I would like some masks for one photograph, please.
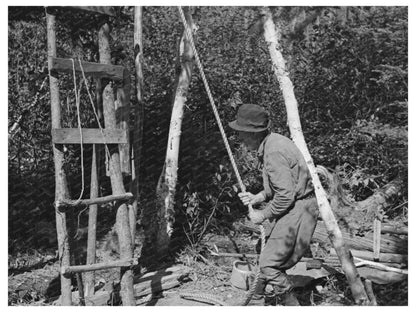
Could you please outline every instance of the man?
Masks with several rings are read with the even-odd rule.
[[[263,174],[263,190],[257,194],[242,192],[239,196],[244,205],[257,205],[267,201],[263,210],[256,209],[248,215],[254,224],[260,224],[268,218],[272,226],[265,247],[259,257],[260,276],[255,293],[256,297],[262,296],[266,285],[271,284],[281,305],[300,305],[293,292],[293,286],[285,272],[288,269],[295,265],[309,248],[310,241],[315,228],[318,215],[318,208],[308,168],[302,154],[291,140],[279,134],[269,132],[269,120],[267,112],[260,106],[252,104],[244,104],[238,110],[237,119],[228,125],[239,132],[239,137],[249,150],[257,150],[258,155]]]

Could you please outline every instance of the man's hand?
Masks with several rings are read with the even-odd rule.
[[[250,205],[255,205],[264,201],[265,199],[263,193],[261,192],[255,195],[249,192],[242,192],[238,194],[238,195],[243,204],[247,206]]]
[[[265,218],[261,211],[253,209],[252,209],[249,214],[249,217],[251,221],[255,224],[262,224],[265,219]]]

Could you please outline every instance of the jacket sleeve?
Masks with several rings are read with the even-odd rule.
[[[291,207],[295,200],[295,184],[293,180],[289,161],[279,152],[273,152],[265,159],[264,168],[267,174],[271,190],[273,191],[273,196],[262,211],[265,218],[275,218],[286,212]]]

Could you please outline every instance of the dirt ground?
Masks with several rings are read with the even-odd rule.
[[[196,247],[186,247],[171,261],[155,266],[149,271],[176,266],[182,266],[186,272],[186,278],[177,286],[149,296],[136,297],[136,303],[140,306],[202,306],[215,305],[213,298],[226,306],[240,306],[246,297],[246,291],[237,288],[232,285],[230,279],[232,272],[233,262],[238,258],[230,257],[220,257],[213,255],[211,251],[222,252],[255,253],[257,238],[247,233],[236,236],[210,234]],[[59,297],[60,288],[59,281],[59,265],[55,258],[35,268],[22,272],[10,270],[10,262],[9,267],[8,287],[9,305],[19,305],[42,306],[54,305]],[[350,306],[354,305],[348,284],[344,275],[339,273],[335,270],[330,271],[320,271],[315,275],[299,278],[300,271],[288,272],[292,278],[298,278],[297,286],[295,291],[302,306]],[[408,305],[408,289],[407,280],[388,285],[377,285],[373,283],[373,288],[379,305]],[[96,281],[101,281],[108,288],[118,277],[118,272],[96,272]],[[180,297],[190,293],[202,297],[191,300]],[[267,305],[276,305],[274,301],[270,298]],[[249,259],[254,263],[255,259]],[[76,285],[74,280],[74,291]],[[26,255],[30,257],[34,255]]]

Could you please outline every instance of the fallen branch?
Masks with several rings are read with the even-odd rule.
[[[110,202],[117,201],[127,201],[133,198],[133,194],[129,192],[126,193],[117,195],[112,195],[101,197],[94,198],[90,199],[84,199],[78,200],[64,199],[55,201],[55,205],[56,209],[63,210],[67,208],[89,206],[94,204],[98,205],[102,205]]]
[[[406,255],[400,254],[384,253],[380,253],[379,258],[379,262],[392,263],[407,264],[408,262],[408,256]],[[351,252],[354,257],[358,257],[363,259],[366,260],[374,260],[373,253],[370,251],[360,250],[356,250],[350,249]],[[332,256],[336,256],[335,252],[332,248],[330,251],[330,255]]]
[[[357,257],[354,257],[354,259],[359,261],[356,265],[357,267],[363,265],[378,269],[385,271],[398,273],[408,275],[408,270],[391,267],[383,264],[367,260],[362,259]]]
[[[221,257],[228,257],[245,258],[256,258],[260,255],[256,254],[252,254],[236,253],[217,253],[210,250],[211,255]]]
[[[382,224],[381,227],[381,233],[388,233],[402,235],[408,235],[408,228],[409,227],[405,226],[400,227],[392,225]]]
[[[359,210],[375,211],[379,205],[385,205],[390,198],[394,195],[398,194],[400,191],[402,182],[398,180],[393,180],[378,190],[371,196],[364,200],[356,203]]]

